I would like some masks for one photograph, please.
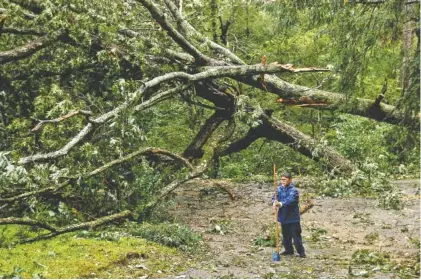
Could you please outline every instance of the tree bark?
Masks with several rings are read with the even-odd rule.
[[[208,118],[195,137],[188,146],[183,153],[183,157],[184,157],[190,160],[200,158],[204,155],[203,147],[214,132],[227,118],[227,116],[219,111],[216,111],[212,116]]]

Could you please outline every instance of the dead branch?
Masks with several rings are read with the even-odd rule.
[[[58,118],[50,120],[41,120],[32,130],[31,128],[31,132],[35,132],[39,130],[44,124],[51,123],[58,123],[62,121],[72,117],[76,115],[92,116],[92,112],[91,111],[81,110],[77,110],[69,113]]]

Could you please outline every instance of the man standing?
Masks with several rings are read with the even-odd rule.
[[[283,245],[285,249],[280,255],[294,255],[294,249],[292,245],[292,241],[294,242],[295,248],[301,258],[305,258],[306,256],[302,241],[300,220],[299,203],[299,194],[292,182],[292,177],[290,173],[284,173],[281,178],[281,183],[277,189],[277,199],[275,202],[275,197],[272,197],[273,206],[275,211],[278,211],[278,220],[281,224],[283,241]]]

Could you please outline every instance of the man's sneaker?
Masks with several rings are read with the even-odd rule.
[[[302,258],[306,258],[306,255],[304,254],[300,254],[299,257]]]
[[[291,252],[284,251],[279,254],[283,256],[288,255],[292,255],[295,253]]]

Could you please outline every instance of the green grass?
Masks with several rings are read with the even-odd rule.
[[[184,253],[174,248],[170,248],[142,239],[134,237],[122,237],[117,241],[103,240],[75,237],[76,233],[69,233],[47,240],[40,241],[30,244],[23,244],[5,248],[0,248],[0,278],[10,278],[14,277],[29,278],[134,278],[146,275],[159,278],[176,273],[185,269],[189,264]],[[15,226],[7,226],[12,228],[11,232],[15,231]]]

